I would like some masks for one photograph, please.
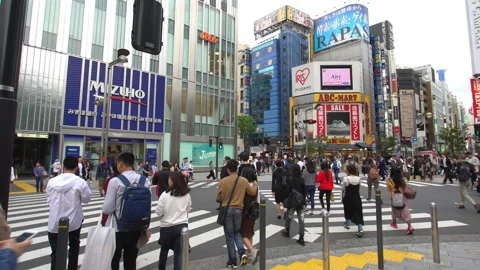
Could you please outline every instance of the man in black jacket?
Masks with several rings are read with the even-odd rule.
[[[442,156],[441,162],[441,166],[443,167],[445,178],[444,176],[443,184],[446,184],[447,180],[448,179],[452,185],[453,183],[453,175],[451,169],[452,169],[452,165],[451,160],[447,157],[445,153],[443,153]]]
[[[227,168],[226,166],[228,162],[231,158],[229,156],[225,156],[223,163],[224,165],[222,167],[220,175],[219,181],[224,178],[229,176],[229,174],[227,170]],[[222,203],[221,201],[219,207],[215,210],[220,210],[220,208]]]
[[[156,194],[159,198],[163,192],[167,190],[169,186],[168,184],[168,180],[171,172],[169,168],[171,164],[167,161],[163,161],[161,165],[162,167],[161,171],[156,172],[152,180],[152,184],[157,186],[156,190]]]

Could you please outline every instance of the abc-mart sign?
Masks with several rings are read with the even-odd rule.
[[[163,133],[165,94],[165,77],[152,73],[135,70],[114,65],[112,73],[112,85],[110,89],[111,96],[110,129],[115,130]],[[64,101],[62,127],[94,128],[101,129],[104,117],[103,106],[98,101],[103,99],[106,87],[107,64],[93,60],[69,56]]]
[[[292,68],[292,96],[294,97],[308,95],[316,93],[336,92],[345,93],[363,93],[362,67],[360,62],[356,61],[316,61]],[[334,90],[330,89],[324,89],[321,84],[321,69],[330,66],[334,67],[343,66],[351,66],[352,71],[351,76],[352,89],[338,89]]]

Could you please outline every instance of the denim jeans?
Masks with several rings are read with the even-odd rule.
[[[306,186],[309,196],[311,208],[312,212],[314,210],[315,202],[314,203],[315,199],[315,190],[316,186],[315,185],[311,186],[313,185],[310,185]]]
[[[461,198],[460,205],[464,205],[465,201],[467,201],[473,205],[475,206],[476,204],[476,202],[469,196],[468,191],[470,190],[471,186],[470,182],[467,181],[463,182],[459,181],[460,192]]]
[[[235,252],[235,245],[238,252],[240,256],[246,253],[242,238],[240,231],[242,221],[242,217],[243,209],[228,208],[224,228],[224,232],[226,239],[227,248],[228,254],[228,263],[236,264],[237,258]]]
[[[299,225],[299,235],[303,236],[305,231],[304,216],[304,206],[300,206],[302,207],[294,208],[288,208],[287,216],[285,222],[285,229],[288,231],[290,231],[290,225],[294,214],[296,211]]]
[[[363,230],[363,224],[357,224],[358,230]],[[345,223],[345,225],[350,226],[351,224],[351,220],[347,219]]]
[[[341,182],[340,177],[339,179],[339,174],[340,170],[338,169],[334,169],[334,173],[335,181],[336,184],[340,184]]]

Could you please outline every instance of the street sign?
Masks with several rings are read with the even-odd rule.
[[[412,143],[414,144],[418,143],[418,137],[412,137],[411,140]]]

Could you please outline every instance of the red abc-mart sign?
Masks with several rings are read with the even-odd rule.
[[[471,87],[473,103],[473,110],[474,118],[480,118],[480,79],[476,79],[472,78],[471,81]]]

